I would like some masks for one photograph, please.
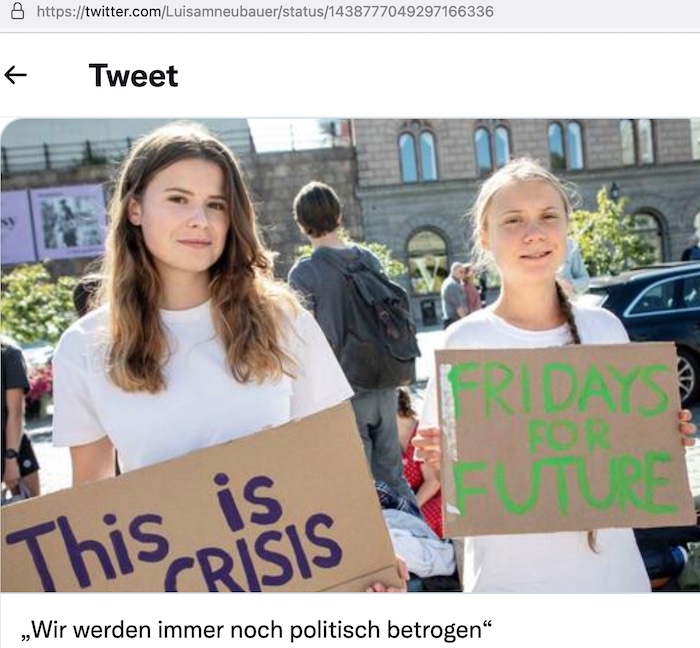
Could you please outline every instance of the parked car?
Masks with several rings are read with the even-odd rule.
[[[700,398],[700,263],[696,262],[662,264],[630,270],[616,276],[598,277],[591,280],[588,293],[581,298],[601,305],[616,314],[622,322],[632,341],[668,341],[676,343],[678,359],[678,376],[682,406],[688,406]]]

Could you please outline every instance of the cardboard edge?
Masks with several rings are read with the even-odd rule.
[[[401,589],[405,587],[404,582],[400,579],[396,563],[358,577],[318,591],[321,592],[364,592],[366,588],[377,582],[381,583],[387,587],[392,587]]]

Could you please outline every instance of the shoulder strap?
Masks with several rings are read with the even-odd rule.
[[[384,301],[398,301],[404,293],[402,288],[371,266],[366,260],[360,248],[356,248],[356,255],[350,260],[345,262],[336,255],[324,248],[319,248],[314,253],[318,258],[339,270],[345,276],[351,279],[362,298],[369,305]]]

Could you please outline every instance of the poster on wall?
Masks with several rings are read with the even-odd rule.
[[[32,230],[31,213],[28,191],[19,190],[15,191],[2,191],[0,201],[1,237],[1,264],[16,264],[33,262],[37,260],[37,254]]]
[[[106,214],[104,193],[101,185],[97,184],[36,189],[30,191],[33,217],[37,236],[38,255],[40,259],[53,259],[94,256],[102,253],[106,226]]]

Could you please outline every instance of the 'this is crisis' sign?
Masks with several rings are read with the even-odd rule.
[[[366,462],[351,406],[348,402],[307,418],[109,480],[59,492],[2,509],[2,591],[360,591],[375,581],[399,587],[394,554]]]

